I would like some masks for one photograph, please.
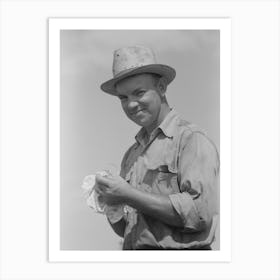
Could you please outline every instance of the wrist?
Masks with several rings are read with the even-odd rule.
[[[137,192],[137,189],[136,189],[130,185],[128,183],[129,187],[127,187],[124,191],[122,196],[123,202],[124,203],[131,206],[131,202],[133,201],[133,197],[136,195],[133,193]]]

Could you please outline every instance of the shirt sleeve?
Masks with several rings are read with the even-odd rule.
[[[215,146],[202,132],[194,132],[187,136],[183,136],[181,147],[179,151],[178,176],[180,191],[181,192],[169,195],[169,197],[174,208],[181,218],[183,226],[183,231],[188,232],[196,232],[201,231],[211,224],[213,217],[218,213],[219,175],[219,156]]]

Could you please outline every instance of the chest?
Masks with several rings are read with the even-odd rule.
[[[177,165],[178,161],[179,148],[177,142],[173,139],[167,138],[158,138],[146,146],[137,145],[127,158],[125,166],[125,179],[134,187],[147,192],[151,192],[161,194],[169,194],[179,192],[178,171]]]

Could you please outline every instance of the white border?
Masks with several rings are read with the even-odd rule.
[[[49,261],[56,262],[151,262],[155,261],[160,262],[207,262],[227,262],[231,260],[231,140],[231,82],[231,66],[231,39],[230,35],[231,23],[230,19],[226,18],[201,19],[189,18],[147,18],[143,19],[139,18],[114,18],[109,19],[101,18],[93,19],[49,19]],[[71,30],[80,29],[88,30],[125,29],[187,29],[200,30],[213,29],[220,30],[220,74],[220,102],[221,106],[220,117],[220,129],[221,144],[220,148],[221,166],[221,175],[220,182],[222,187],[220,195],[221,199],[220,212],[220,251],[149,251],[149,253],[142,251],[97,251],[64,251],[60,250],[60,195],[60,125],[60,30],[71,29]]]

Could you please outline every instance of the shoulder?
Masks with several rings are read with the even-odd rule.
[[[183,144],[190,141],[192,139],[197,138],[195,137],[202,138],[207,137],[206,134],[206,132],[204,131],[199,127],[195,124],[185,120],[178,116],[176,121],[177,129],[177,137],[179,141]]]
[[[179,118],[178,121],[178,129],[179,133],[178,137],[180,150],[188,150],[201,155],[210,154],[214,157],[218,158],[219,157],[217,148],[215,144],[212,140],[207,134],[206,131],[201,128],[195,124],[189,122],[183,119]]]

